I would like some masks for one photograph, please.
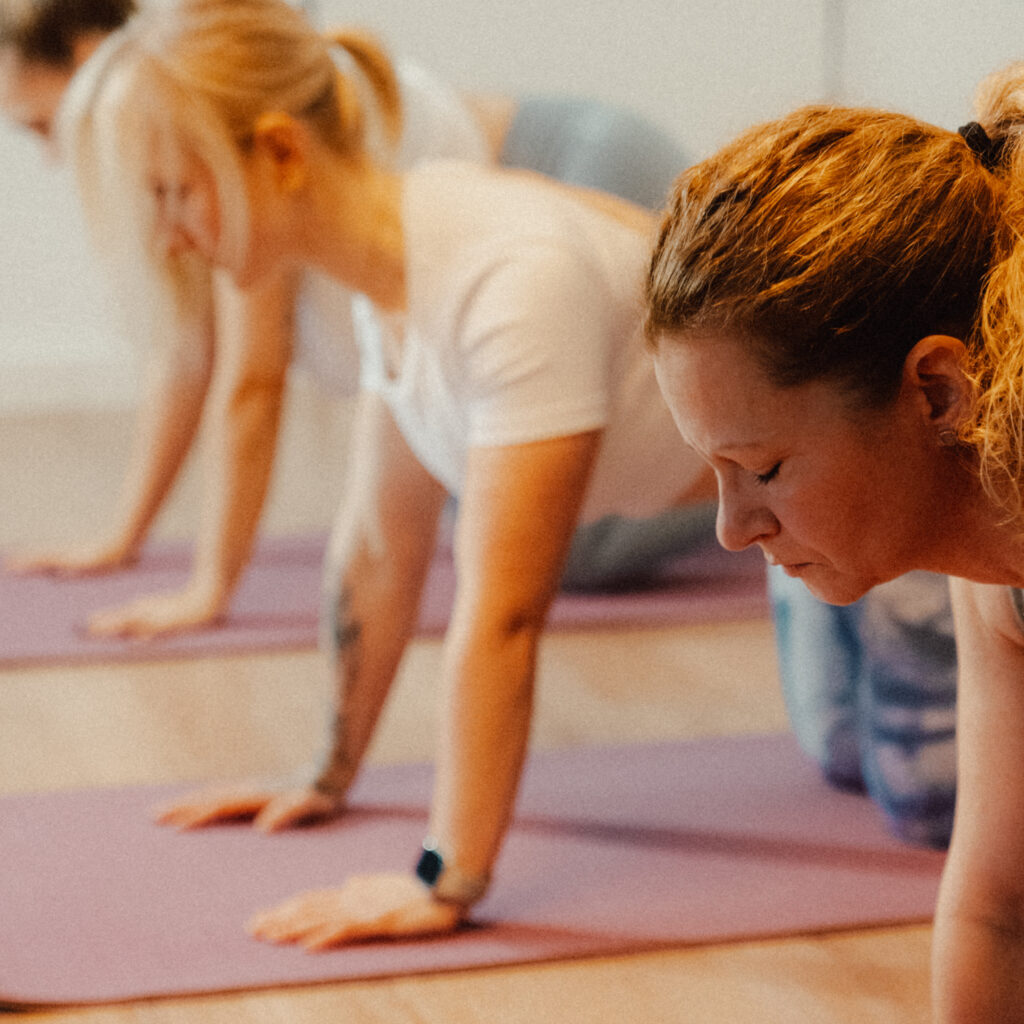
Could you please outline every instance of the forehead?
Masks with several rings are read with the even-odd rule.
[[[848,421],[849,407],[842,394],[835,386],[821,382],[783,388],[772,383],[746,339],[723,332],[691,332],[660,337],[655,360],[659,383],[682,435],[699,451],[708,455],[778,443],[798,435],[808,440],[828,434],[838,423]]]

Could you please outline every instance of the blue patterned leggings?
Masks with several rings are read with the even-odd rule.
[[[800,581],[788,578],[780,569],[769,568],[769,582],[784,695],[794,731],[803,749],[818,761],[826,778],[841,787],[864,789],[884,812],[894,833],[911,842],[938,847],[947,846],[952,825],[955,788],[956,651],[946,577],[922,572],[911,573],[873,590],[853,606],[835,607],[815,599]]]

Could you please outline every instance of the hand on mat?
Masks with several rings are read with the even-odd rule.
[[[78,546],[63,550],[41,550],[16,553],[5,559],[5,569],[16,574],[46,574],[61,577],[73,577],[106,573],[126,566],[136,561],[136,554],[120,545],[99,545],[92,544]]]
[[[321,820],[340,814],[344,808],[344,799],[327,795],[309,787],[300,787],[284,790],[255,785],[205,790],[177,800],[159,809],[156,814],[156,822],[183,829],[191,829],[238,819],[252,818],[254,827],[266,832],[278,831],[298,825]]]
[[[89,618],[88,628],[90,633],[97,636],[117,636],[129,638],[149,639],[162,635],[210,625],[222,615],[222,607],[208,597],[189,589],[180,591],[149,595],[122,606],[102,610]]]
[[[436,902],[425,886],[411,874],[392,873],[354,876],[339,889],[305,892],[273,909],[254,915],[247,929],[255,938],[276,943],[298,943],[312,951],[346,943],[371,939],[410,937],[446,933],[455,929],[464,913],[458,906]]]

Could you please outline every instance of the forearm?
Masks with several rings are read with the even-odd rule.
[[[272,276],[258,286],[241,292],[223,275],[215,276],[217,352],[204,429],[203,510],[190,589],[214,611],[224,610],[250,555],[272,475],[291,350],[296,280],[289,271]]]
[[[449,862],[456,863],[461,874],[480,879],[490,874],[510,822],[528,743],[533,701],[536,654],[540,629],[533,625],[482,630],[463,643],[456,633],[446,660],[441,719],[442,723],[435,789],[429,830]]]
[[[1024,862],[1024,790],[1020,768],[1024,755],[1024,695],[1020,683],[1024,668],[1024,639],[1008,588],[951,578],[950,583],[958,656],[956,819],[936,911],[933,945],[933,985],[936,1021],[946,1024],[1020,1024],[1024,1021],[1024,888],[1021,867]]]
[[[405,649],[415,627],[421,591],[429,560],[429,553],[402,565],[390,564],[387,556],[374,556],[364,550],[336,574],[337,585],[330,588],[324,600],[325,637],[335,690],[326,750],[318,766],[315,785],[320,791],[342,799],[362,763]]]
[[[596,431],[517,446],[480,447],[471,452],[455,541],[459,589],[446,644],[443,685],[442,732],[430,829],[447,867],[454,866],[470,894],[490,873],[509,824],[528,743],[538,647],[549,608],[555,594],[599,439]]]
[[[941,907],[934,924],[933,987],[936,1024],[1024,1024],[1024,921],[1007,922],[1005,914],[988,918],[942,912]]]
[[[205,439],[202,512],[191,586],[205,595],[211,606],[222,608],[227,604],[249,559],[265,503],[273,468],[282,411],[285,382],[283,376],[240,388],[237,394],[214,397],[209,434]]]
[[[176,480],[196,436],[210,379],[209,368],[200,361],[183,368],[173,359],[157,368],[139,408],[131,456],[119,498],[111,544],[120,547],[127,556],[134,553],[142,544]]]

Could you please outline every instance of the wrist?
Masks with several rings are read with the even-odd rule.
[[[201,609],[210,615],[219,615],[225,612],[230,602],[232,587],[227,581],[213,574],[207,573],[196,573],[187,587],[187,592],[190,596],[194,606]]]
[[[451,856],[446,857],[435,838],[428,836],[424,841],[414,873],[431,892],[433,898],[439,902],[467,909],[484,897],[490,883],[490,873],[470,874],[462,870]]]
[[[316,774],[311,786],[313,790],[339,803],[344,801],[354,778],[355,770],[345,758],[332,756],[324,766]]]
[[[139,556],[142,546],[142,538],[128,537],[122,535],[113,537],[101,542],[97,547],[98,557],[109,564],[124,565],[136,561]]]
[[[348,789],[348,783],[335,779],[328,774],[322,773],[315,778],[310,787],[314,792],[329,799],[336,804],[340,805],[345,801]]]

